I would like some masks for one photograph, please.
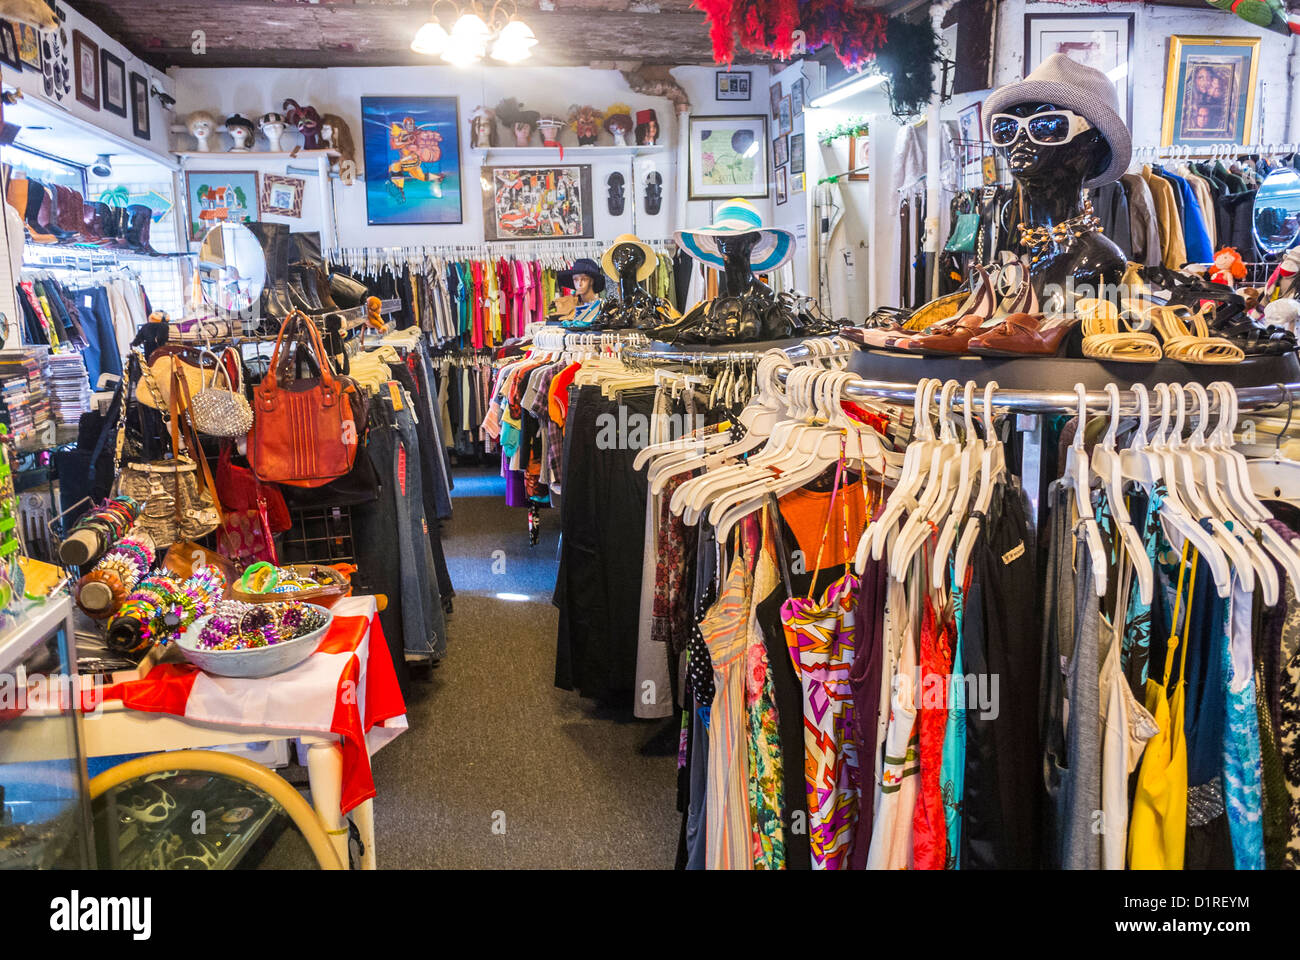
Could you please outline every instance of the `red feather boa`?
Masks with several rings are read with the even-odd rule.
[[[846,68],[856,71],[875,58],[877,48],[885,42],[887,17],[876,11],[858,8],[852,0],[693,0],[693,5],[704,12],[710,24],[710,35],[715,62],[729,64],[734,61],[737,37],[745,49],[758,53],[767,53],[784,60],[791,56],[796,30],[803,30],[809,51],[830,44]]]

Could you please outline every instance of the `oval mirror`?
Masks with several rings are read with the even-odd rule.
[[[200,286],[204,299],[208,305],[224,313],[247,313],[258,301],[266,281],[266,264],[261,245],[256,236],[245,225],[234,223],[223,223],[213,226],[205,236],[198,256],[198,267]]]
[[[1252,218],[1254,235],[1257,245],[1263,253],[1275,256],[1291,247],[1300,235],[1300,173],[1289,167],[1283,167],[1270,173],[1259,187],[1254,201]]]

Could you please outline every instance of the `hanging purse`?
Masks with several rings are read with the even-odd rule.
[[[221,523],[220,509],[215,500],[206,461],[196,440],[190,440],[195,459],[183,455],[180,439],[181,417],[179,410],[186,387],[186,380],[175,371],[172,383],[169,420],[173,449],[173,458],[121,465],[115,492],[133,497],[143,505],[137,522],[152,538],[159,549],[183,541],[192,541],[209,533]],[[146,366],[142,371],[142,379],[151,393],[158,393],[158,387]],[[125,424],[119,429],[119,446],[124,438]],[[154,395],[155,405],[161,399]]]
[[[308,487],[319,487],[351,471],[357,453],[359,428],[353,408],[359,393],[354,381],[334,374],[318,328],[307,316],[296,310],[282,324],[267,374],[254,390],[254,423],[247,442],[248,460],[259,480]],[[289,368],[294,361],[315,367],[316,377],[296,377]]]
[[[216,375],[218,363],[205,367],[204,351],[177,344],[164,344],[153,351],[142,366],[151,376],[156,389],[150,388],[142,376],[136,387],[136,398],[139,403],[163,411],[169,410],[173,373],[180,373],[186,381],[192,397],[211,384]]]
[[[969,253],[975,251],[980,225],[980,216],[976,213],[958,213],[954,221],[952,231],[944,247],[945,251],[956,253]]]
[[[242,378],[239,374],[241,364],[237,356],[230,361],[218,358],[207,350],[201,352],[216,359],[217,373],[210,379],[210,385],[192,394],[191,421],[198,432],[209,436],[231,438],[246,436],[253,423],[252,409],[243,392]],[[236,371],[235,380],[231,380],[229,369],[232,365]],[[219,379],[224,380],[224,387],[218,384]]]

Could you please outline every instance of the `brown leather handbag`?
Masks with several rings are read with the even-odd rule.
[[[250,465],[259,480],[305,487],[319,487],[351,471],[357,453],[359,428],[353,411],[358,388],[352,379],[334,374],[320,332],[311,319],[297,310],[283,322],[265,378],[254,389],[254,423],[247,440],[247,454]],[[291,367],[314,366],[315,376],[299,377]]]
[[[212,386],[220,364],[213,355],[204,356],[204,351],[191,347],[174,344],[164,344],[150,354],[147,365],[142,365],[142,376],[136,387],[136,400],[144,405],[166,412],[170,406],[173,372],[184,376],[191,397]],[[188,408],[188,402],[181,404],[182,413]],[[147,382],[150,377],[153,382],[152,386]]]

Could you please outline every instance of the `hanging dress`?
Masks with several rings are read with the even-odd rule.
[[[847,561],[844,574],[826,588],[819,602],[812,598],[823,549],[829,534],[844,467],[843,458],[837,466],[831,500],[808,596],[791,598],[782,605],[781,615],[786,643],[804,691],[805,773],[810,820],[809,830],[814,869],[840,869],[846,866],[851,851],[858,804],[858,759],[853,735],[853,701],[849,678],[854,652],[854,598],[859,584]],[[848,544],[848,511],[845,503],[843,529],[846,559],[852,557]]]
[[[1224,755],[1224,790],[1235,868],[1239,870],[1265,870],[1262,799],[1262,763],[1251,640],[1252,616],[1252,595],[1242,588],[1240,578],[1234,576],[1227,620],[1228,641],[1222,645],[1226,686],[1227,713],[1223,745]]]
[[[1185,849],[1187,817],[1187,747],[1184,731],[1186,691],[1184,682],[1191,617],[1185,615],[1181,642],[1177,625],[1191,550],[1190,577],[1186,578],[1188,612],[1192,607],[1199,554],[1186,540],[1183,545],[1162,681],[1146,680],[1147,709],[1154,717],[1159,731],[1149,742],[1139,772],[1130,823],[1128,845],[1130,869],[1182,869]],[[1175,653],[1180,655],[1179,682],[1171,697],[1169,692]]]
[[[786,868],[783,799],[784,770],[773,677],[758,616],[758,602],[769,595],[777,584],[777,569],[773,559],[774,542],[768,532],[773,521],[769,507],[765,505],[761,514],[764,545],[759,555],[754,576],[753,599],[745,652],[745,703],[748,721],[748,782],[752,849],[754,869],[774,870]]]

